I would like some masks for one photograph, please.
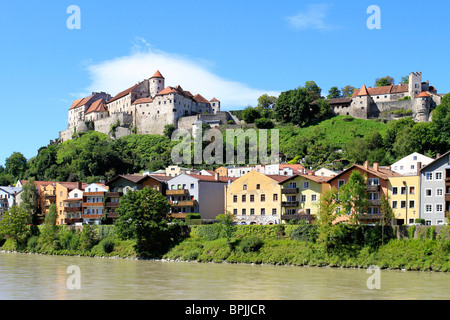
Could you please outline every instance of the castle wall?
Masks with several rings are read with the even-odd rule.
[[[368,117],[371,118],[376,118],[380,117],[383,112],[384,116],[393,111],[404,109],[405,110],[410,110],[414,112],[414,100],[404,100],[400,101],[391,101],[371,103],[370,105]]]
[[[130,131],[130,128],[132,124],[132,117],[130,114],[120,113],[116,113],[118,114],[113,114],[106,118],[94,121],[94,130],[105,134],[109,134],[111,129],[111,125],[115,125],[119,120],[120,126],[115,129],[116,133],[115,137],[118,138],[120,137],[118,135],[122,136],[127,134],[124,133]]]

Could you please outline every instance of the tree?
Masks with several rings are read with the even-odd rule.
[[[227,240],[227,244],[231,249],[231,239],[233,236],[236,229],[236,227],[234,224],[234,216],[227,212],[228,213],[218,215],[216,219],[217,219],[218,223],[217,225],[219,229],[219,234],[220,234],[224,235]]]
[[[380,196],[381,201],[380,212],[382,216],[381,223],[382,221],[382,246],[384,243],[384,226],[387,224],[392,224],[394,217],[394,213],[392,208],[390,204],[389,197],[383,193],[381,197]]]
[[[327,98],[327,99],[331,99],[340,98],[342,97],[342,93],[341,92],[338,88],[337,86],[333,86],[335,87],[331,87],[328,93]]]
[[[118,235],[124,239],[136,239],[136,248],[139,253],[152,256],[159,254],[169,244],[170,238],[170,233],[167,224],[166,217],[170,208],[170,204],[164,196],[152,188],[148,187],[141,190],[127,192],[122,198],[117,211],[119,216],[118,220],[116,224]]]
[[[254,123],[256,119],[259,119],[261,115],[260,114],[257,109],[254,108],[250,106],[248,106],[242,113],[243,120],[247,123]]]
[[[353,93],[356,89],[355,87],[348,85],[343,88],[341,88],[342,96],[343,97],[352,97]]]
[[[258,103],[257,108],[263,109],[268,109],[273,108],[271,107],[275,105],[277,98],[274,96],[270,96],[267,94],[263,94],[257,99]]]
[[[311,102],[317,99],[321,98],[321,88],[314,82],[316,81],[306,81],[305,84],[304,88],[308,91],[309,94],[311,99],[310,100]]]
[[[340,204],[338,200],[338,196],[339,192],[335,187],[323,193],[320,199],[318,218],[318,235],[317,242],[323,244],[327,250],[328,250],[331,245],[331,238],[334,232],[334,226],[333,222],[335,218],[336,209],[338,208]]]
[[[350,215],[352,223],[356,225],[359,223],[359,216],[365,212],[368,205],[367,186],[366,181],[366,177],[362,175],[361,171],[354,170],[351,174],[348,182],[341,186],[339,195],[339,199],[342,205],[344,215],[345,214]]]
[[[398,83],[401,84],[409,84],[409,76],[405,76],[403,77],[402,77],[400,82]]]
[[[29,213],[23,210],[19,207],[14,205],[7,211],[3,214],[3,218],[0,222],[0,236],[6,239],[12,238],[16,243],[28,230],[28,226],[30,218]]]
[[[381,78],[377,78],[375,82],[375,86],[377,87],[388,86],[394,84],[394,79],[392,77],[388,76]]]
[[[166,137],[170,139],[171,139],[172,135],[172,134],[176,129],[174,125],[172,124],[167,124],[164,126],[163,135]]]
[[[31,178],[23,185],[21,195],[21,203],[20,205],[21,209],[28,213],[34,217],[35,217],[38,212],[38,204],[39,196],[38,191],[35,185],[35,181],[34,178]],[[37,221],[34,221],[31,223],[36,224]]]
[[[27,160],[23,155],[22,153],[18,152],[14,152],[11,156],[6,159],[5,166],[5,171],[10,174],[15,178],[13,179],[18,179],[22,178],[27,169]]]

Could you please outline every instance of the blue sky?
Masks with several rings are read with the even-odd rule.
[[[2,122],[0,129],[2,140],[0,151],[0,165],[15,151],[23,153],[28,159],[36,155],[39,148],[46,145],[67,127],[67,112],[73,100],[89,95],[93,91],[105,91],[113,95],[152,75],[158,68],[166,79],[166,85],[179,85],[195,94],[199,93],[209,99],[216,97],[221,100],[223,109],[230,110],[256,104],[257,97],[264,92],[274,94],[295,88],[309,80],[315,80],[325,96],[331,86],[373,86],[375,78],[391,75],[396,83],[412,71],[422,71],[424,81],[428,80],[442,93],[450,92],[448,43],[450,2],[446,1],[301,1],[297,0],[263,1],[248,0],[242,1],[185,0],[159,1],[131,0],[127,1],[79,0],[3,2],[0,14],[0,34],[2,41],[0,76]],[[381,29],[370,30],[365,23],[371,15],[366,12],[369,5],[377,5],[381,11]],[[66,11],[71,4],[80,7],[81,30],[69,30],[66,22],[72,14]]]

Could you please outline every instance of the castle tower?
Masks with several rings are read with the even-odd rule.
[[[372,99],[368,91],[366,86],[364,84],[353,99],[351,105],[351,115],[356,118],[365,119],[367,119],[370,112],[370,107],[372,100]]]
[[[429,113],[431,104],[431,98],[429,94],[424,91],[418,95],[414,101],[415,114],[414,119],[415,121],[420,122],[427,122],[429,117]]]
[[[150,96],[153,97],[165,88],[165,79],[158,70],[149,80]]]
[[[216,114],[219,112],[220,112],[220,101],[214,97],[210,102],[211,106],[215,115]]]
[[[420,94],[422,91],[422,73],[420,72],[410,72],[409,77],[408,90],[411,98],[414,99],[416,95]]]

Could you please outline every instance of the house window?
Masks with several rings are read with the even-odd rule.
[[[432,189],[425,189],[425,196],[427,197],[431,197],[432,195]]]
[[[261,189],[260,188],[260,184],[257,184],[256,187],[257,190]]]
[[[242,202],[246,202],[246,195],[242,195]]]
[[[233,195],[233,202],[236,203],[237,203],[237,195]]]
[[[406,194],[406,187],[401,187],[401,194],[404,195]]]
[[[304,202],[302,203],[306,202],[306,195],[303,195],[303,193],[300,197],[301,202]]]
[[[379,214],[379,208],[377,207],[369,207],[368,210],[368,214]]]
[[[427,213],[431,213],[432,211],[432,205],[430,204],[426,204],[425,207],[425,212]]]
[[[403,209],[407,208],[406,207],[406,201],[402,200],[400,203],[400,207]]]
[[[392,201],[392,207],[393,209],[397,209],[398,207],[398,202],[399,201],[396,200]]]
[[[242,209],[242,215],[246,215],[246,209]]]
[[[265,208],[261,208],[260,214],[263,216],[265,215]]]
[[[278,201],[278,194],[273,194],[273,201]]]
[[[370,186],[374,186],[379,185],[379,179],[377,178],[370,178],[368,179],[368,183]]]
[[[414,193],[415,195],[415,186],[410,186],[409,189],[409,194],[413,195]]]
[[[317,196],[318,195],[314,194],[312,195],[311,196],[311,201],[313,202],[317,201]]]
[[[443,189],[441,188],[437,188],[436,191],[436,196],[442,196],[443,194]]]
[[[435,175],[435,180],[442,180],[442,172],[436,172]]]
[[[431,220],[426,220],[425,223],[425,225],[431,225]]]
[[[250,202],[254,202],[254,195],[252,195],[254,194],[250,195]]]
[[[261,202],[265,202],[265,194],[261,194]]]
[[[255,210],[256,209],[252,208],[250,210],[250,215],[255,215]]]
[[[409,203],[409,208],[415,208],[415,201],[414,200],[410,200]]]
[[[190,187],[192,189],[194,189],[194,184],[191,184]]]
[[[416,161],[417,160],[417,156],[413,156],[413,161]]]
[[[338,188],[339,188],[343,185],[345,184],[345,180],[338,180]]]
[[[432,179],[432,173],[430,172],[426,172],[425,175],[426,180],[431,181]]]
[[[277,215],[277,210],[278,209],[274,208],[272,210],[272,215]]]
[[[306,189],[308,189],[310,185],[309,182],[310,181],[306,181],[303,183],[303,187]]]
[[[247,185],[243,185],[243,190],[247,190]]]
[[[440,212],[439,213],[443,212],[443,205],[441,204],[436,204],[436,212]]]
[[[392,189],[392,193],[393,195],[397,195],[398,193],[398,187],[393,187]]]
[[[233,215],[237,215],[237,209],[233,209]]]

